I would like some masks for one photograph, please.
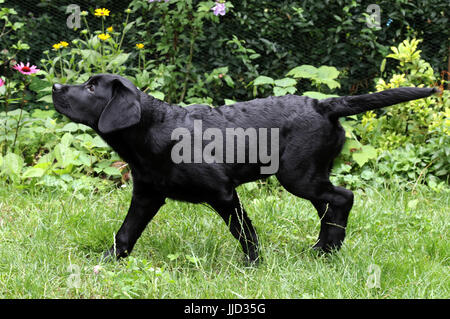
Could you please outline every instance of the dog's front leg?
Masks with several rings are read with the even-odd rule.
[[[146,187],[135,182],[134,185],[132,200],[128,213],[123,223],[115,237],[115,242],[111,248],[104,253],[104,258],[117,257],[115,258],[125,257],[130,254],[137,240],[151,219],[155,216],[159,209],[164,203],[166,197],[151,191]]]
[[[258,237],[254,228],[246,212],[243,208],[239,199],[237,192],[233,190],[230,197],[225,197],[213,200],[209,203],[218,213],[229,227],[232,234],[240,243],[246,256],[246,264],[257,264],[261,262],[261,258],[258,251]]]

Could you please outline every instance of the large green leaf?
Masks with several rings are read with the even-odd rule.
[[[151,91],[153,92],[149,92],[149,96],[150,95],[156,98],[156,99],[163,100],[164,100],[165,95],[164,94],[163,92],[157,91]]]
[[[340,83],[334,80],[330,79],[324,79],[319,81],[327,85],[330,89],[334,89],[338,87],[340,88]]]
[[[334,67],[326,66],[321,66],[317,71],[317,78],[322,80],[326,80],[331,79],[329,80],[335,79],[338,77],[340,72]]]
[[[43,119],[52,118],[56,112],[53,110],[45,110],[37,109],[33,111],[32,116],[34,118],[38,118]]]
[[[317,99],[323,99],[333,97],[338,97],[338,95],[331,95],[318,92],[314,91],[307,91],[302,94],[302,95]]]
[[[257,85],[274,84],[274,80],[272,78],[265,76],[258,76],[254,81],[254,83],[252,83],[256,86]]]
[[[287,90],[285,88],[279,87],[278,86],[273,88],[273,92],[275,96],[282,96],[287,94]]]
[[[22,175],[22,179],[30,178],[34,177],[38,177],[38,178],[43,176],[45,172],[45,170],[41,168],[35,167],[30,167],[32,168],[28,168]]]
[[[108,175],[113,176],[121,176],[121,173],[119,169],[115,167],[107,167],[103,169],[103,172]]]
[[[277,86],[273,88],[274,95],[277,96],[281,96],[285,95],[289,93],[290,94],[294,94],[296,92],[296,88],[294,87],[279,87]]]
[[[14,177],[19,177],[21,174],[22,169],[24,164],[24,160],[19,156],[13,153],[7,153],[3,159],[2,171],[6,174],[6,175]]]
[[[75,132],[79,129],[78,124],[71,122],[67,124],[61,129],[61,131],[68,132]]]
[[[311,65],[303,65],[296,67],[287,73],[287,76],[292,76],[295,78],[315,78],[317,74],[317,68]]]
[[[96,136],[93,140],[92,142],[95,147],[104,148],[105,148],[109,147],[107,143],[105,142],[104,141],[100,136]]]
[[[73,135],[69,133],[65,133],[62,138],[61,137],[60,143],[67,147],[69,147],[73,141],[74,140],[74,136]]]
[[[54,154],[56,159],[58,163],[58,167],[62,167],[63,168],[68,166],[73,163],[79,152],[75,150],[64,144],[60,143],[60,144],[56,145],[54,149]]]
[[[376,149],[370,145],[364,145],[361,147],[361,151],[355,152],[352,153],[352,157],[355,162],[361,167],[371,159],[372,159],[376,158],[377,154]]]
[[[107,69],[111,69],[112,67],[116,67],[121,65],[125,63],[129,57],[131,55],[128,53],[121,53],[110,61],[107,67]]]
[[[80,50],[81,54],[83,58],[83,62],[87,62],[90,66],[92,64],[94,65],[98,64],[97,63],[102,57],[100,53],[94,50],[84,49],[86,50]]]
[[[274,82],[276,86],[285,88],[288,87],[295,87],[297,83],[297,81],[291,78],[282,78],[284,79],[279,79]]]
[[[347,139],[345,142],[343,147],[341,153],[345,155],[351,155],[352,153],[361,149],[362,144],[358,141],[354,139]]]

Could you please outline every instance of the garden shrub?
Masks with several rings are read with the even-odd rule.
[[[374,178],[378,175],[390,179],[394,176],[400,177],[405,181],[424,182],[437,189],[443,183],[448,183],[450,170],[450,92],[446,90],[440,94],[375,111],[370,111],[362,115],[359,122],[356,117],[344,121],[344,125],[352,138],[347,141],[343,151],[337,163],[337,174],[362,172],[366,171],[365,177],[370,176]],[[438,81],[430,64],[421,58],[421,51],[417,49],[422,40],[413,39],[403,41],[399,46],[390,48],[392,52],[387,57],[398,61],[397,72],[387,82],[380,77],[376,86],[378,91],[404,86],[436,86],[440,83],[444,86],[447,82],[443,80]],[[370,169],[374,171],[369,174]]]
[[[149,4],[147,0],[134,0],[132,19],[142,18],[140,27],[131,29],[124,41],[124,47],[131,48],[137,43],[146,43],[146,50],[154,47],[160,39],[162,30],[167,29],[160,47],[176,42],[176,50],[181,63],[172,63],[173,52],[168,52],[167,58],[175,68],[166,70],[178,78],[190,72],[193,78],[189,78],[186,92],[197,83],[198,75],[210,74],[214,69],[227,66],[230,76],[235,82],[233,88],[227,85],[219,86],[214,83],[203,83],[214,104],[221,104],[224,98],[238,100],[250,99],[252,95],[245,87],[249,80],[263,74],[275,78],[282,78],[285,71],[302,64],[334,66],[341,71],[339,95],[374,91],[375,85],[373,79],[380,76],[379,65],[392,46],[407,38],[419,38],[424,39],[423,58],[433,66],[435,72],[447,69],[450,33],[448,15],[450,5],[448,1],[436,0],[425,1],[385,0],[377,2],[381,9],[381,29],[366,27],[366,10],[371,1],[310,1],[273,1],[269,0],[253,1],[227,1],[227,13],[223,16],[202,20],[203,26],[197,36],[190,71],[185,70],[187,60],[181,60],[190,56],[191,27],[189,22],[198,12],[180,8],[198,8],[199,3],[208,3],[211,7],[214,1],[198,1],[172,0],[168,3],[155,1]],[[65,25],[67,17],[65,10],[68,1],[19,0],[5,2],[7,6],[14,8],[24,23],[20,38],[26,43],[34,43],[29,50],[20,52],[16,60],[36,62],[45,57],[42,53],[52,44],[68,38],[72,39],[78,36],[79,30],[68,29]],[[79,0],[80,8],[94,14],[94,8],[105,7],[111,10],[110,22],[119,27],[125,20],[125,10],[130,2],[116,2]],[[244,61],[241,56],[230,49],[236,44],[227,44],[234,36],[243,43],[244,47],[255,52],[252,59]],[[300,91],[312,90],[308,81],[300,83]],[[100,28],[100,20],[89,21],[95,31]],[[394,65],[388,60],[385,70],[390,73]],[[6,48],[15,43],[9,39],[3,39]],[[166,17],[162,18],[166,6],[170,9]],[[134,60],[132,56],[127,66],[134,66]],[[155,64],[156,69],[164,73],[161,65]],[[175,18],[172,25],[167,23],[169,17]],[[235,8],[229,8],[231,2]],[[149,51],[147,60],[151,60]]]
[[[67,16],[63,1],[44,2],[31,0],[22,0],[8,3],[0,12],[0,18],[5,24],[0,39],[9,49],[0,52],[1,74],[0,97],[0,154],[0,176],[22,187],[39,184],[67,187],[89,188],[99,176],[107,185],[111,179],[121,184],[128,178],[126,166],[91,129],[67,121],[51,109],[51,85],[56,82],[67,83],[81,83],[94,73],[107,72],[116,73],[128,78],[144,91],[166,101],[183,105],[194,103],[217,105],[272,95],[296,94],[319,98],[405,86],[448,84],[438,73],[446,63],[448,46],[447,7],[442,1],[431,0],[429,4],[406,1],[380,1],[382,10],[381,29],[366,27],[366,3],[359,1],[316,2],[312,1],[228,1],[224,16],[212,14],[213,1],[174,0],[158,1],[136,0],[116,5],[102,15],[90,1],[81,1],[82,15],[82,28],[68,31],[65,27]],[[449,98],[447,90],[440,96],[435,96],[340,120],[347,132],[347,141],[333,171],[334,182],[354,188],[362,187],[367,182],[378,184],[392,178],[415,184],[424,182],[438,190],[448,181],[449,161]],[[18,61],[27,61],[34,56],[40,57],[31,61],[41,69],[37,76],[23,77],[11,68]],[[28,16],[27,9],[41,15]],[[109,6],[106,2],[99,1],[97,5]],[[57,10],[61,14],[43,14]],[[30,4],[28,9],[18,4]],[[54,28],[59,22],[64,28]]]

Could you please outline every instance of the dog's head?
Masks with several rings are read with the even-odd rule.
[[[84,83],[79,85],[68,85],[54,84],[52,93],[53,101],[56,110],[76,122],[87,125],[100,132],[105,134],[129,127],[138,123],[141,117],[141,105],[140,98],[141,92],[128,80],[120,76],[108,74],[99,74],[92,77]]]

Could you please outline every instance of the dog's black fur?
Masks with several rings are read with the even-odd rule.
[[[195,203],[206,202],[214,208],[228,225],[233,236],[239,240],[249,261],[259,261],[258,237],[246,212],[242,207],[235,189],[240,184],[267,177],[259,172],[263,163],[174,163],[171,158],[171,150],[176,142],[170,138],[173,130],[180,127],[187,128],[192,132],[194,120],[202,120],[203,129],[218,128],[223,131],[227,128],[279,128],[279,171],[275,174],[282,186],[294,195],[310,200],[319,213],[321,227],[318,240],[314,247],[326,251],[340,248],[344,239],[348,216],[353,204],[353,194],[350,190],[332,185],[329,176],[333,161],[340,152],[345,140],[345,134],[337,118],[429,96],[437,90],[430,88],[398,88],[372,94],[316,100],[309,97],[290,95],[260,99],[214,108],[204,105],[193,105],[186,107],[167,104],[140,91],[128,80],[116,75],[100,74],[92,77],[82,85],[65,85],[55,84],[53,88],[53,99],[56,110],[74,121],[90,126],[130,165],[133,178],[133,194],[130,208],[123,224],[117,233],[113,247],[106,252],[107,256],[123,257],[129,254],[145,227],[168,198]]]

